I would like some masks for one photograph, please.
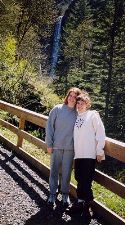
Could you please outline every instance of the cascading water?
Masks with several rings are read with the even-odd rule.
[[[61,25],[63,16],[59,16],[55,25],[54,34],[53,44],[52,55],[51,62],[50,77],[51,77],[53,78],[55,74],[55,71],[58,59],[59,53],[58,55],[59,51],[60,44],[61,30]]]

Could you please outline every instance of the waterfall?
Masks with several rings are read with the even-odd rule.
[[[55,71],[58,60],[60,43],[61,31],[61,25],[63,16],[59,16],[56,22],[54,31],[53,46],[52,53],[51,62],[50,77],[51,77],[53,78],[55,74]]]

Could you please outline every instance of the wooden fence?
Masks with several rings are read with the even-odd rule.
[[[48,117],[34,112],[14,105],[8,103],[3,101],[0,101],[0,109],[5,111],[13,115],[16,115],[19,119],[19,127],[17,127],[8,122],[1,119],[0,120],[0,125],[6,128],[16,134],[18,138],[17,139],[17,143],[16,145],[6,138],[1,134],[0,135],[0,141],[4,142],[7,146],[8,147],[15,151],[27,160],[38,169],[48,177],[49,175],[49,168],[43,164],[38,160],[32,156],[22,149],[22,144],[24,139],[33,144],[37,146],[43,150],[46,151],[46,145],[44,141],[30,134],[24,130],[25,126],[25,122],[28,121],[41,127],[45,128]],[[96,169],[95,180],[95,181],[106,188],[119,196],[123,198],[125,198],[125,185],[119,182],[105,174],[97,170]],[[123,143],[113,139],[107,137],[106,140],[105,149],[105,153],[111,157],[112,157],[124,163],[125,163],[125,143]],[[109,209],[99,202],[95,200],[94,203],[94,208],[98,215],[102,216],[106,220],[111,224],[116,225],[125,225],[125,220]],[[71,193],[75,198],[76,194],[76,188],[72,183],[71,185]]]

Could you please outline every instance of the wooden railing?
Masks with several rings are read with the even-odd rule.
[[[42,172],[46,174],[47,178],[49,175],[49,168],[43,164],[33,157],[32,157],[26,152],[22,149],[22,144],[24,139],[33,144],[37,146],[43,150],[46,151],[46,145],[44,141],[30,134],[24,130],[25,126],[25,122],[28,121],[41,127],[45,128],[48,117],[34,112],[2,101],[0,101],[0,109],[5,111],[13,115],[16,115],[19,119],[19,127],[17,127],[8,122],[1,119],[0,120],[0,125],[8,129],[17,135],[17,143],[16,145],[6,138],[1,134],[0,135],[0,141],[4,142],[8,147],[20,154],[28,160]],[[119,182],[105,174],[97,170],[96,169],[95,180],[95,181],[114,193],[118,195],[123,198],[125,198],[125,185]],[[123,143],[107,137],[106,140],[105,149],[105,153],[111,157],[112,157],[124,163],[125,163],[125,143]],[[125,225],[125,220],[97,201],[95,199],[94,204],[94,208],[97,213],[103,217],[112,224],[115,225]],[[72,183],[71,186],[71,194],[76,197],[76,188]]]

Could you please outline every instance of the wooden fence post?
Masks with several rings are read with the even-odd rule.
[[[22,117],[20,117],[19,126],[19,130],[24,130],[25,124],[25,119]],[[23,139],[23,137],[18,134],[17,148],[18,147],[22,147]]]

